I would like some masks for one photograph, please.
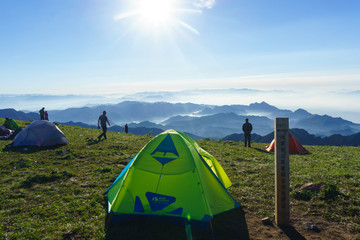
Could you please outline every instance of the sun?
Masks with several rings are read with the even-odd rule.
[[[144,24],[149,25],[155,26],[156,27],[162,25],[169,24],[174,19],[175,15],[175,2],[170,0],[144,0],[139,2],[139,7],[138,9],[140,17]]]
[[[146,31],[154,32],[163,31],[164,29],[179,28],[177,27],[185,28],[190,31],[196,34],[199,34],[197,30],[179,18],[186,13],[201,13],[202,11],[197,9],[187,8],[180,7],[181,3],[181,0],[131,0],[131,10],[118,15],[114,17],[114,20],[121,20],[129,18],[132,18],[136,24],[137,28],[142,29]]]

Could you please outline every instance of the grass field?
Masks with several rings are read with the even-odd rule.
[[[12,141],[0,141],[0,239],[106,239],[104,224],[106,213],[106,198],[104,193],[125,166],[145,144],[153,138],[150,134],[141,136],[112,132],[108,132],[108,140],[96,142],[96,137],[100,134],[99,130],[68,126],[59,126],[70,141],[69,145],[52,148],[6,148]],[[359,239],[360,223],[360,147],[350,147],[304,146],[312,153],[307,155],[290,155],[290,166],[291,208],[309,215],[321,216],[328,221],[341,222]],[[217,158],[229,176],[233,184],[229,189],[230,194],[240,203],[245,211],[257,216],[274,218],[274,154],[263,151],[265,144],[253,143],[253,148],[244,148],[242,143],[223,141],[202,140],[198,142],[200,146]],[[300,191],[298,187],[309,182],[325,183],[328,187],[319,193]],[[30,123],[18,121],[24,127]]]

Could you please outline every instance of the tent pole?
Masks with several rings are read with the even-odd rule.
[[[215,240],[215,237],[214,230],[212,222],[213,222],[213,219],[209,221],[209,225],[210,235],[211,233],[210,239]]]
[[[188,220],[185,220],[185,227],[187,240],[191,240],[193,239],[192,236],[191,224],[190,223]]]

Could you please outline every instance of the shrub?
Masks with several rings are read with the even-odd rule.
[[[336,199],[339,194],[339,189],[337,185],[333,184],[328,184],[322,191],[320,197],[323,200],[332,200]]]
[[[25,188],[30,188],[32,187],[34,183],[42,184],[55,181],[59,179],[60,177],[56,175],[50,174],[52,175],[37,174],[29,177],[20,185]]]
[[[304,189],[300,190],[296,190],[290,194],[292,195],[291,196],[298,200],[301,200],[308,201],[312,199],[314,195],[314,192],[307,190]]]

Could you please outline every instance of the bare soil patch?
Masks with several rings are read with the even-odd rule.
[[[356,234],[348,231],[345,225],[340,223],[326,221],[320,216],[307,216],[303,215],[299,212],[292,212],[290,219],[290,226],[286,227],[281,227],[274,225],[276,224],[266,226],[261,222],[261,218],[250,214],[245,214],[249,235],[249,239],[253,240],[284,239],[291,239],[295,240],[299,239],[330,240],[346,240],[357,239]]]

